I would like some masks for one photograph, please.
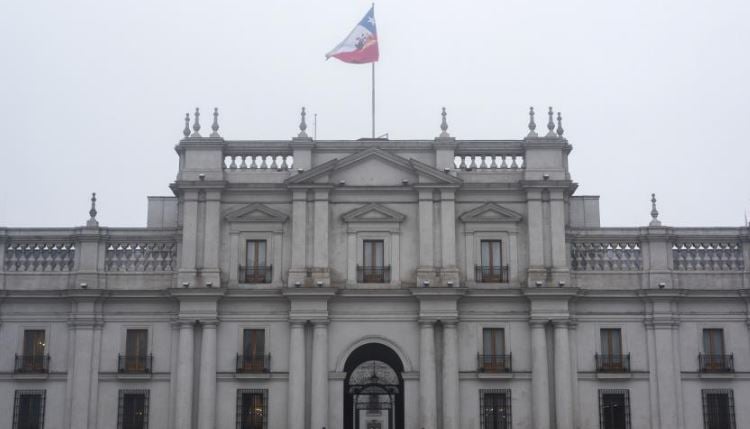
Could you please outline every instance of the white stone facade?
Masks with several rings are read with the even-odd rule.
[[[706,388],[732,393],[734,428],[750,427],[750,408],[742,406],[750,397],[750,231],[746,228],[670,228],[655,220],[647,227],[600,228],[597,197],[576,196],[567,160],[572,147],[552,123],[548,135],[539,138],[533,130],[522,140],[462,141],[444,135],[433,140],[315,141],[304,134],[287,141],[228,141],[219,136],[217,125],[209,137],[202,137],[198,126],[176,145],[180,165],[171,197],[150,197],[147,228],[109,228],[97,225],[94,212],[87,226],[67,229],[0,229],[0,428],[11,428],[18,411],[17,391],[43,392],[45,429],[115,429],[122,416],[121,391],[147,391],[148,427],[183,429],[238,428],[238,392],[248,389],[263,398],[264,427],[297,429],[388,428],[465,428],[564,429],[601,427],[602,391],[627,391],[629,427],[703,429]],[[352,366],[369,360],[384,361],[397,375],[399,392],[391,399],[392,414],[351,411]],[[118,355],[129,355],[129,330],[145,331],[149,371],[122,370]],[[263,336],[264,361],[261,370],[238,370],[247,332]],[[709,330],[720,330],[724,358],[717,367],[698,362]],[[492,425],[480,409],[489,392],[503,392],[508,421]],[[617,329],[620,357],[613,371],[595,359],[604,350],[602,329]],[[485,359],[489,328],[501,328],[502,369]],[[29,331],[45,331],[36,353],[50,358],[41,365],[27,363]],[[261,269],[249,269],[251,257]]]

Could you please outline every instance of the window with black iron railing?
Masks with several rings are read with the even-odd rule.
[[[475,265],[475,281],[481,283],[506,283],[509,281],[508,266],[489,266]]]
[[[151,373],[153,356],[151,355],[118,355],[118,373]]]
[[[485,354],[478,354],[478,369],[480,372],[499,373],[506,373],[512,372],[512,355],[510,354],[491,355]]]
[[[270,354],[254,355],[249,355],[237,354],[236,363],[236,373],[265,373],[270,371],[270,364],[271,356]]]
[[[45,354],[20,355],[16,354],[15,357],[15,373],[49,373],[49,368],[50,356]]]
[[[733,354],[699,354],[699,366],[700,372],[708,373],[734,372],[734,365]]]
[[[357,265],[357,283],[390,283],[391,279],[391,269],[390,265],[386,266],[361,266]]]
[[[256,284],[263,283],[272,283],[272,265],[267,266],[247,266],[249,267],[241,266],[239,268],[239,279],[240,283]]]
[[[599,354],[595,354],[596,368],[596,372],[630,372],[630,354]]]

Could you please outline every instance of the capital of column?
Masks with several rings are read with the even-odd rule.
[[[182,329],[193,328],[195,323],[195,320],[189,319],[174,319],[172,323],[173,326],[179,329]]]
[[[544,329],[546,325],[549,322],[546,320],[535,319],[531,319],[530,318],[529,323],[530,328],[535,329],[540,329],[538,328]]]
[[[419,320],[420,329],[424,330],[427,329],[434,329],[435,320]]]
[[[555,329],[568,329],[568,328],[570,324],[569,320],[565,319],[566,320],[553,320],[552,323]]]
[[[442,326],[443,324],[444,329],[456,329],[458,324],[458,320],[454,319],[449,319],[447,320],[441,320]]]
[[[327,328],[330,322],[328,321],[330,320],[314,320],[310,322],[313,324],[314,329],[318,329]]]
[[[216,320],[201,320],[200,322],[202,327],[205,329],[216,329],[220,321]]]
[[[306,320],[292,319],[288,321],[290,322],[289,323],[291,328],[303,328],[306,323]]]

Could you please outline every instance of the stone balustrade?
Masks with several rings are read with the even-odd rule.
[[[504,169],[521,169],[525,167],[525,161],[523,155],[509,154],[462,154],[454,156],[454,166],[459,169],[469,171],[473,170]]]
[[[173,277],[177,270],[181,235],[176,228],[82,228],[65,229],[36,229],[24,228],[0,230],[0,283],[9,289],[61,289],[73,287],[76,276],[93,272],[103,273],[103,281],[99,287],[124,287],[128,284],[142,284],[149,288],[164,287],[164,276]],[[109,279],[108,275],[121,275],[126,276]]]
[[[571,269],[575,271],[638,271],[642,269],[643,265],[641,246],[639,240],[615,240],[581,241],[572,242],[570,246],[570,261]]]
[[[76,254],[76,244],[71,240],[61,240],[50,237],[32,240],[12,241],[6,245],[3,266],[5,272],[68,272],[73,270]]]
[[[108,243],[105,250],[105,270],[119,272],[171,272],[176,270],[177,260],[177,245],[175,241],[167,242],[163,241],[159,242],[137,241],[114,241]]]
[[[289,154],[253,154],[251,155],[225,155],[224,160],[224,168],[230,170],[273,170],[282,171],[292,169],[294,165],[294,157]]]
[[[743,246],[741,242],[737,241],[724,241],[720,242],[702,241],[675,241],[672,246],[673,266],[675,270],[686,271],[743,271],[745,267],[743,253]]]

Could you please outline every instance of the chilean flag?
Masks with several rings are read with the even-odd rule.
[[[326,54],[326,59],[334,57],[344,62],[357,64],[370,63],[378,61],[379,55],[376,26],[374,15],[374,4],[364,17],[344,40],[332,50]]]

